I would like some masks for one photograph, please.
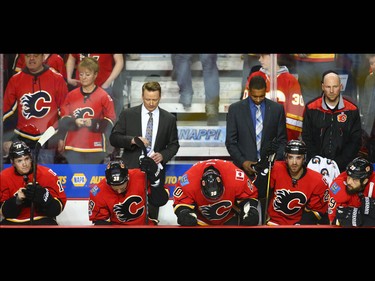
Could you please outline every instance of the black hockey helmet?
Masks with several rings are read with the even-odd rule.
[[[212,166],[210,166],[206,168],[205,169],[201,179],[201,187],[203,195],[208,199],[215,200],[221,197],[224,191],[223,184],[220,172],[215,168]]]
[[[9,151],[9,159],[13,160],[13,159],[21,157],[25,155],[30,155],[31,157],[31,150],[29,146],[23,141],[14,141],[11,145]]]
[[[346,168],[347,175],[355,179],[358,179],[363,180],[370,177],[373,172],[373,165],[366,159],[362,157],[357,157],[348,164]]]
[[[301,140],[290,140],[287,144],[285,148],[285,153],[292,154],[297,154],[306,155],[307,151],[306,144]]]
[[[304,155],[304,164],[306,164],[307,154],[307,148],[305,143],[301,140],[290,140],[286,145],[285,147],[284,154],[285,159],[287,159],[287,154],[291,154]]]
[[[111,161],[107,164],[105,172],[106,180],[109,185],[113,185],[116,186],[121,185],[128,181],[128,169],[125,164],[122,160],[117,160],[115,161]]]

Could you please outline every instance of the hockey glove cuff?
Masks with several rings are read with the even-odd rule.
[[[197,224],[197,215],[192,211],[188,209],[184,209],[180,211],[177,216],[177,223],[182,226],[196,226]]]
[[[336,218],[341,226],[347,226],[345,227],[352,226],[356,227],[362,225],[362,215],[361,210],[360,208],[346,207],[338,206],[336,214]]]

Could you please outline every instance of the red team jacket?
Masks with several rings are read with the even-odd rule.
[[[328,208],[328,187],[321,174],[308,168],[305,175],[303,176],[293,185],[292,179],[287,170],[286,163],[285,161],[275,161],[274,165],[271,172],[270,184],[271,192],[272,190],[271,200],[268,207],[268,212],[269,218],[268,225],[293,225],[300,221],[303,211],[306,207],[311,210],[323,213],[326,213]]]
[[[330,195],[328,214],[330,222],[333,222],[336,216],[336,211],[338,206],[349,207],[355,207],[357,208],[361,206],[361,201],[359,195],[355,194],[351,195],[346,192],[346,181],[347,175],[346,171],[340,174],[332,183],[329,188],[329,197]],[[368,197],[375,198],[375,193],[374,189],[375,185],[375,172],[373,172],[363,192],[364,197]]]
[[[89,220],[94,222],[98,220],[110,220],[111,224],[124,225],[145,225],[146,214],[145,205],[145,174],[139,169],[128,169],[129,179],[126,192],[122,194],[119,194],[112,189],[110,185],[108,185],[105,178],[90,190],[89,211]],[[149,225],[155,225],[155,223],[149,218]],[[151,194],[151,189],[149,186],[148,190],[148,194]]]
[[[12,76],[8,82],[4,95],[3,105],[4,115],[3,114],[4,130],[11,124],[6,124],[8,118],[17,112],[18,123],[15,129],[15,133],[31,140],[38,140],[49,126],[53,126],[57,129],[58,123],[59,109],[63,102],[68,92],[67,85],[62,75],[45,65],[45,70],[35,76],[23,70]],[[38,129],[40,133],[34,134],[24,130],[25,126],[32,124]]]
[[[81,87],[76,88],[68,93],[64,103],[61,108],[61,117],[86,118],[91,118],[100,120],[105,119],[113,126],[116,118],[113,101],[109,94],[100,87],[97,86],[93,93],[85,96],[81,93]],[[78,152],[106,152],[106,143],[105,145],[106,138],[104,132],[94,132],[86,127],[82,127],[77,130],[71,130],[67,132],[65,143],[65,150],[72,150]]]
[[[288,71],[286,67],[281,67],[277,74],[277,102],[283,105],[286,116],[287,134],[287,140],[298,139],[302,131],[303,114],[304,108],[304,104],[302,95],[300,85],[298,81],[295,76]],[[252,77],[258,75],[263,77],[266,81],[267,88],[266,89],[266,97],[270,99],[270,76],[261,70],[252,73],[248,78],[246,85],[246,90],[244,91],[243,100],[248,96],[248,89],[249,83]]]
[[[38,164],[37,169],[37,181],[39,185],[49,190],[51,196],[60,201],[62,205],[62,211],[65,206],[67,199],[66,194],[62,185],[56,173],[52,169]],[[1,172],[0,199],[0,202],[4,202],[15,195],[19,188],[26,187],[26,184],[22,176],[15,172],[15,168],[12,166],[5,169]],[[30,207],[24,207],[21,212],[16,219],[11,221],[20,222],[28,221],[30,217]],[[41,218],[46,217],[45,214],[36,208],[34,210],[34,220],[37,220]],[[28,182],[33,182],[33,173],[28,175]]]
[[[181,205],[188,206],[195,210],[198,218],[198,224],[221,225],[233,217],[235,213],[233,209],[236,200],[241,200],[249,198],[258,198],[258,191],[243,171],[237,167],[231,162],[223,160],[216,159],[212,160],[201,161],[194,164],[186,173],[182,175],[177,184],[173,193],[174,197],[173,207],[176,209]],[[201,187],[201,179],[205,168],[212,165],[220,171],[224,188],[224,192],[221,198],[214,202],[209,200],[202,194]]]

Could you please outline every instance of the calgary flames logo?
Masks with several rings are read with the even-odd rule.
[[[92,108],[88,107],[84,107],[86,108],[78,108],[74,110],[73,114],[75,118],[87,118],[92,117],[94,116],[94,112]]]
[[[343,112],[337,116],[337,118],[338,122],[346,122],[347,118],[347,115]]]
[[[286,189],[283,189],[275,191],[275,198],[273,203],[273,207],[275,211],[284,213],[286,215],[291,215],[295,214],[301,210],[307,202],[307,199],[305,194],[299,191],[291,191]]]
[[[31,119],[32,117],[37,118],[42,118],[46,116],[51,109],[50,105],[51,101],[51,97],[47,92],[43,91],[39,91],[35,93],[30,93],[26,94],[21,97],[20,102],[22,106],[22,115],[23,115],[25,119]]]

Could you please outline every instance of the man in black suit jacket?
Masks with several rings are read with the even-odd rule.
[[[116,148],[123,148],[123,152],[121,158],[129,168],[139,168],[139,159],[142,154],[142,148],[136,145],[134,138],[138,137],[142,140],[146,147],[150,147],[150,153],[148,154],[157,164],[161,163],[164,167],[160,179],[165,182],[165,175],[166,165],[177,153],[180,146],[178,138],[177,123],[176,116],[159,107],[159,103],[161,98],[161,85],[157,82],[150,81],[145,83],[142,87],[142,94],[143,104],[125,109],[121,112],[118,120],[113,128],[109,139],[112,146]],[[147,123],[149,118],[148,112],[153,113],[153,136],[151,145],[145,136]],[[159,208],[151,205],[149,207],[149,216],[154,219],[158,219]]]
[[[284,150],[287,140],[285,111],[282,105],[270,99],[266,98],[266,82],[262,76],[255,76],[250,80],[249,87],[249,96],[245,99],[231,104],[228,109],[226,131],[226,147],[235,165],[244,170],[247,175],[251,178],[256,177],[254,184],[258,189],[258,195],[262,210],[262,215],[264,213],[267,193],[268,179],[267,174],[261,172],[255,167],[258,162],[255,128],[255,117],[256,105],[261,105],[263,120],[263,125],[260,154],[260,161],[263,167],[268,165],[266,160],[270,152],[276,152],[275,159],[278,160],[284,159]],[[265,221],[264,214],[262,220]]]

